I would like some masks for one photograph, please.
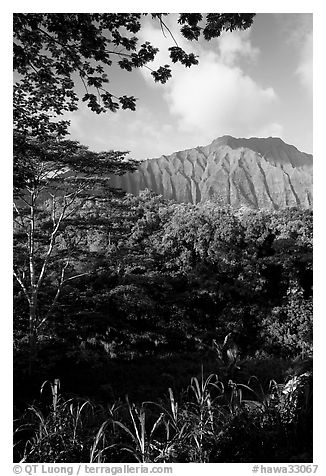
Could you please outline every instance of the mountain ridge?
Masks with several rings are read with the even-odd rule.
[[[313,159],[312,155],[299,151],[295,146],[287,144],[280,138],[236,138],[227,135],[216,139],[206,146],[199,146],[156,158],[148,159],[140,163],[136,171],[127,173],[121,176],[110,176],[112,186],[123,189],[127,192],[137,195],[143,190],[147,188],[161,195],[165,198],[181,202],[196,203],[214,198],[234,207],[247,206],[254,208],[272,208],[276,209],[288,206],[299,206],[307,208],[312,206],[312,173]]]

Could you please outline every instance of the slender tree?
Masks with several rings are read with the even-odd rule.
[[[94,153],[76,142],[51,140],[41,142],[33,138],[27,141],[25,137],[21,141],[17,137],[15,143],[15,155],[18,163],[23,162],[28,173],[24,178],[24,185],[22,189],[20,180],[15,190],[14,205],[14,276],[28,304],[28,337],[31,359],[34,354],[39,335],[51,316],[56,305],[63,287],[66,283],[85,274],[77,272],[74,262],[80,252],[79,247],[83,234],[77,230],[81,222],[85,228],[87,217],[87,209],[83,212],[86,203],[95,200],[99,197],[108,199],[110,192],[108,175],[114,173],[123,173],[133,167],[133,162],[125,160],[126,152],[112,152]],[[47,292],[47,302],[45,307],[40,305],[40,295],[49,284],[52,292]]]

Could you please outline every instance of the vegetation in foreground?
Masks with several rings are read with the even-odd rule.
[[[291,378],[286,385],[279,385],[272,380],[266,393],[257,378],[251,378],[247,384],[238,384],[230,379],[225,385],[215,373],[205,377],[202,369],[201,376],[192,378],[187,389],[177,395],[169,388],[166,396],[156,401],[146,401],[136,405],[127,398],[105,406],[93,403],[89,400],[75,398],[65,399],[59,394],[60,380],[43,383],[41,394],[48,386],[51,390],[51,403],[47,405],[31,405],[16,423],[15,442],[15,460],[22,462],[143,462],[199,462],[312,462],[312,381],[311,370],[307,361],[297,366],[298,375]]]

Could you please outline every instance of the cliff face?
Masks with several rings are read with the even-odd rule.
[[[312,155],[300,152],[293,146],[287,144],[277,138],[262,138],[238,139],[228,136],[224,136],[213,141],[210,145],[173,153],[172,155],[143,161],[135,172],[119,176],[112,176],[110,182],[112,186],[121,188],[130,193],[138,195],[140,191],[147,188],[166,198],[182,202],[196,203],[212,198],[218,198],[221,202],[236,207],[243,205],[255,208],[281,208],[287,206],[312,207]]]

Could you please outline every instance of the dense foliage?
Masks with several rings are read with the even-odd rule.
[[[117,353],[134,349],[138,354],[137,341],[147,339],[149,346],[140,353],[149,354],[155,341],[155,353],[175,351],[175,345],[180,350],[201,350],[209,347],[213,338],[222,339],[230,330],[238,335],[239,344],[244,352],[252,355],[261,350],[280,356],[294,356],[301,352],[310,352],[311,336],[311,290],[312,216],[310,211],[290,210],[276,212],[223,209],[213,203],[204,203],[197,206],[167,203],[147,193],[137,198],[129,196],[119,202],[118,210],[111,209],[110,249],[97,234],[97,241],[90,237],[89,242],[98,256],[102,249],[103,261],[94,281],[93,277],[79,283],[78,295],[84,314],[87,309],[87,296],[93,296],[90,312],[105,316],[107,322],[105,328],[116,334]],[[71,311],[69,304],[62,301],[62,313],[78,319],[81,310],[76,307]]]
[[[54,248],[53,258],[39,295],[39,314],[47,317],[38,336],[38,349],[34,357],[38,384],[51,373],[54,377],[59,370],[67,373],[67,380],[82,381],[75,373],[84,372],[100,387],[107,385],[108,372],[115,375],[116,386],[108,388],[108,395],[122,395],[127,381],[119,388],[118,367],[127,362],[143,361],[144,373],[151,374],[150,366],[154,364],[165,379],[173,378],[173,370],[165,372],[166,359],[177,360],[192,355],[192,361],[206,361],[213,366],[219,358],[214,342],[221,345],[225,336],[231,332],[240,350],[241,359],[258,358],[293,359],[299,356],[306,358],[312,356],[312,214],[310,210],[290,209],[275,211],[233,210],[211,202],[195,205],[171,203],[147,191],[138,196],[93,196],[89,202],[82,201],[64,225]],[[27,350],[28,304],[21,288],[15,287],[15,348],[20,366]],[[46,201],[38,211],[39,241],[44,240],[49,220],[49,205]],[[21,275],[28,276],[28,264],[24,260],[20,241],[15,258]],[[60,283],[60,272],[66,264],[70,252],[67,279],[60,288],[60,299],[51,307]],[[47,251],[38,244],[40,263]],[[274,377],[271,371],[264,378]],[[180,382],[189,377],[189,371]],[[160,380],[159,375],[150,378]]]

